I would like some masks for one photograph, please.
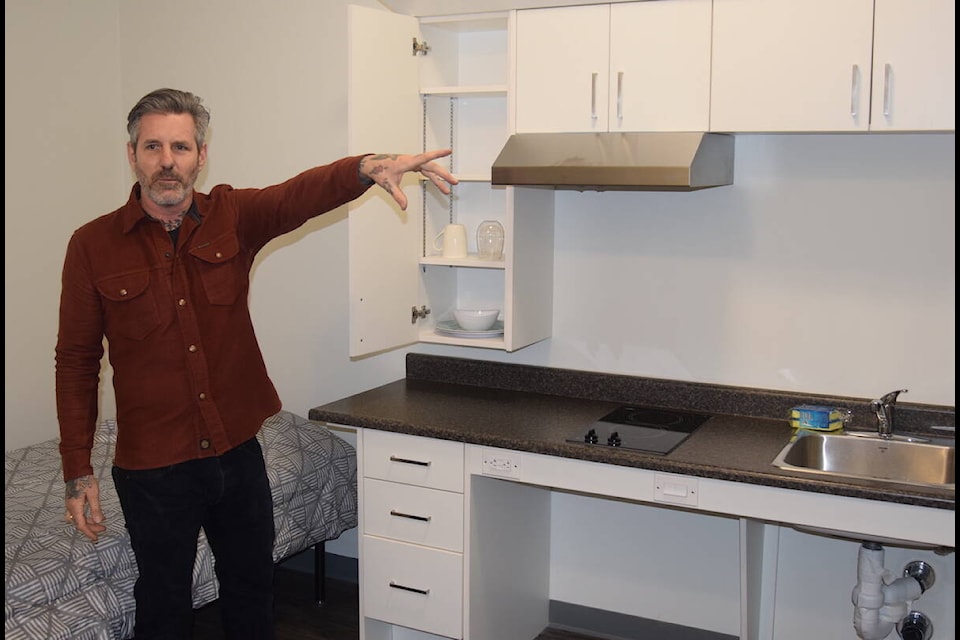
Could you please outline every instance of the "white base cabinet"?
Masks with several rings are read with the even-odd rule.
[[[955,522],[950,511],[655,472],[367,429],[357,429],[360,517],[360,640],[532,640],[550,624],[551,576],[554,549],[551,510],[556,492],[644,509],[683,509],[688,518],[703,518],[704,533],[686,529],[676,536],[716,535],[718,520],[734,527],[728,551],[714,551],[725,567],[734,558],[731,578],[736,585],[739,570],[739,594],[700,594],[715,606],[733,599],[739,603],[739,614],[731,623],[728,603],[711,618],[698,606],[698,628],[714,628],[746,640],[765,640],[776,636],[774,609],[779,591],[799,587],[778,573],[780,528],[824,529],[853,541],[872,540],[891,545],[952,548],[955,544]],[[658,540],[633,527],[621,530],[610,524],[590,531],[590,543],[573,553],[656,553]],[[847,596],[856,579],[855,554],[850,554],[849,584],[820,583],[833,594],[843,592],[842,607],[852,607]],[[676,571],[661,587],[694,594],[708,582],[678,583],[684,572]],[[681,503],[661,490],[665,483],[686,486],[695,500]],[[943,588],[951,589],[953,561],[936,562]],[[584,582],[605,579],[599,562],[584,568]],[[511,469],[489,470],[483,460],[493,457],[512,462]],[[659,620],[663,612],[643,610],[643,603],[633,600],[639,616]],[[625,581],[621,589],[632,589],[629,576],[606,577]],[[663,621],[689,626],[687,618]]]
[[[462,638],[462,596],[463,570],[462,555],[365,535],[363,543],[365,560],[363,585],[364,617],[452,638]]]
[[[359,429],[357,437],[360,510],[359,562],[361,637],[367,640],[396,639],[395,633],[418,633],[410,638],[428,638],[432,635],[450,638],[463,638],[464,567],[463,558],[464,532],[464,503],[463,444],[373,430]]]

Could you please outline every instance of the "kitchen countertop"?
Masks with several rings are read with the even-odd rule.
[[[771,462],[794,433],[785,418],[790,407],[800,404],[825,404],[852,409],[853,424],[876,425],[868,400],[801,394],[433,356],[408,353],[406,378],[311,409],[308,416],[313,420],[641,469],[797,490],[955,511],[955,490],[819,476],[774,467]],[[568,438],[579,439],[591,424],[625,403],[708,413],[713,416],[668,454],[662,455],[565,442]],[[926,433],[931,425],[955,426],[954,407],[900,403],[896,407],[897,432]]]

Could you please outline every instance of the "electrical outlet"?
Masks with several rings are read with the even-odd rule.
[[[696,478],[666,474],[655,474],[654,501],[696,506],[698,503],[698,482]]]
[[[506,453],[501,451],[483,450],[482,455],[482,471],[483,475],[520,479],[520,457],[516,454]]]

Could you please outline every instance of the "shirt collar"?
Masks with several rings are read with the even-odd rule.
[[[139,183],[135,183],[132,188],[127,202],[121,210],[122,225],[123,233],[129,233],[140,223],[151,219],[143,209],[140,203],[141,188]],[[185,217],[192,218],[198,225],[202,220],[202,215],[197,205],[197,192],[194,190],[194,197],[188,210]]]

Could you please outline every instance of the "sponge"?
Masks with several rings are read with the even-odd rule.
[[[790,423],[793,428],[826,431],[834,431],[842,428],[850,414],[848,410],[836,407],[815,405],[799,405],[791,409]]]

